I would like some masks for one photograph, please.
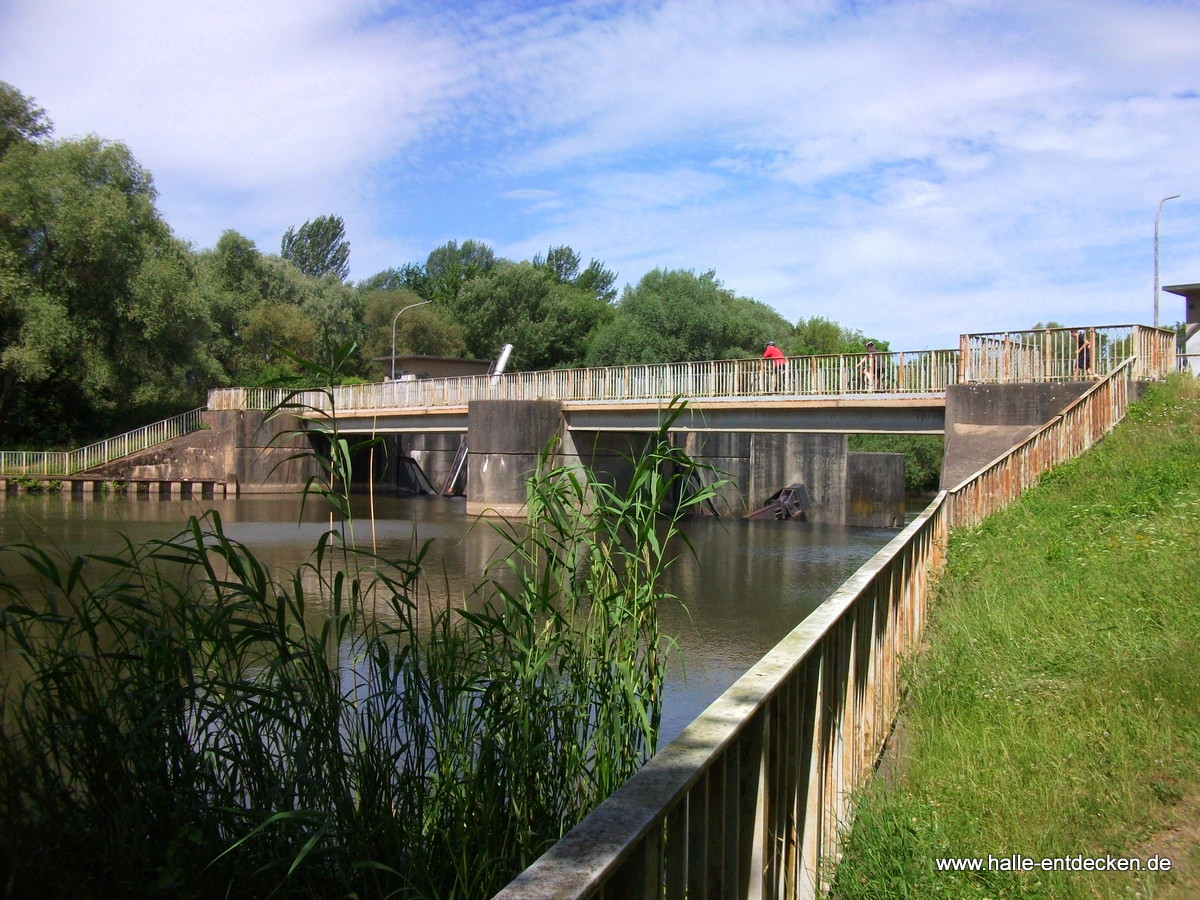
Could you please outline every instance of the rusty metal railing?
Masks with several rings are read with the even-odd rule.
[[[1104,378],[1128,360],[1135,360],[1135,378],[1162,378],[1176,369],[1174,333],[1170,330],[1126,325],[962,335],[959,349],[790,357],[781,360],[739,359],[554,370],[347,385],[333,388],[332,403],[340,412],[464,408],[473,400],[521,400],[554,399],[569,403],[650,402],[679,397],[689,401],[821,397],[852,395],[943,395],[949,385],[964,382],[1006,383]],[[227,388],[209,392],[209,409],[270,409],[289,398],[311,410],[329,411],[330,395],[316,391],[294,394],[282,389]]]
[[[957,350],[927,351],[797,357],[785,358],[781,365],[762,359],[720,360],[595,368],[568,369],[349,385],[333,388],[333,402],[338,410],[349,411],[464,407],[473,399],[519,400],[552,399],[573,402],[659,401],[677,396],[688,400],[818,396],[853,394],[938,394],[956,380]],[[209,392],[209,409],[271,409],[290,394],[286,390],[229,388]],[[329,409],[329,397],[320,392],[301,392],[292,399],[313,409]]]
[[[1135,361],[1133,377],[1141,379],[1161,379],[1176,369],[1176,336],[1173,330],[1134,325],[1042,329],[983,334],[968,334],[960,337],[958,382],[963,383],[1000,383],[1081,380],[1106,376],[1131,359]]]
[[[501,892],[494,900],[526,900],[599,897],[656,900],[660,898],[813,897],[829,882],[845,824],[850,820],[851,791],[864,781],[883,747],[900,702],[899,668],[902,657],[915,646],[921,630],[930,573],[940,566],[947,528],[947,508],[938,499],[606,801]]]
[[[893,723],[900,702],[899,663],[918,648],[932,575],[940,568],[950,527],[970,526],[1009,503],[1043,471],[1086,450],[1124,416],[1138,360],[1128,358],[1063,412],[1008,454],[936,498],[923,513],[618,790],[496,896],[495,900],[551,898],[630,898],[648,900],[718,897],[816,898],[828,890],[852,813],[851,798],[869,775]]]

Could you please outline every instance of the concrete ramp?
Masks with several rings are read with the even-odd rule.
[[[1092,386],[1092,382],[1073,381],[1050,383],[952,385],[947,389],[945,447],[941,484],[942,489],[951,488],[1006,453],[1056,416]]]

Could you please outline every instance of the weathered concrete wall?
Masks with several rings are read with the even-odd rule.
[[[902,527],[905,519],[905,478],[903,453],[849,452],[847,456],[846,507],[845,525],[866,527]]]
[[[892,525],[898,509],[902,524],[904,512],[903,456],[899,454],[848,454],[846,434],[715,433],[694,432],[687,435],[682,445],[692,457],[721,471],[730,482],[722,489],[717,511],[722,515],[743,515],[762,506],[775,491],[793,483],[805,484],[809,499],[808,521],[827,524]],[[858,459],[855,470],[850,468],[851,459]]]
[[[435,488],[441,490],[449,474],[463,435],[458,433],[399,434],[401,452],[416,461]]]
[[[564,464],[578,463],[590,467],[598,479],[611,485],[623,494],[628,490],[637,461],[648,452],[653,437],[643,433],[575,431],[565,433],[557,461]]]
[[[287,459],[298,452],[313,449],[309,439],[305,434],[288,435],[300,427],[298,419],[283,415],[267,422],[265,413],[256,411],[209,410],[202,413],[203,429],[92,470],[88,474],[110,479],[159,479],[163,481],[212,481],[226,484],[243,493],[282,493],[300,490],[318,469],[311,459]]]
[[[519,515],[524,511],[527,479],[536,469],[539,455],[553,440],[563,433],[562,402],[545,400],[523,401],[482,400],[470,402],[468,408],[468,476],[467,515]]]
[[[951,386],[947,389],[945,447],[941,486],[948,489],[1001,456],[1067,407],[1092,385],[1088,382],[1062,382],[1049,384],[975,384]]]

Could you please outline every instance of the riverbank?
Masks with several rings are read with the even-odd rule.
[[[839,898],[1179,898],[1200,896],[1200,688],[1200,606],[1196,564],[1200,556],[1200,382],[1174,380],[1153,387],[1117,429],[1087,455],[1053,471],[1015,505],[972,530],[955,534],[931,610],[925,648],[911,673],[894,766],[866,792],[832,894]],[[939,871],[938,860],[978,860],[981,872]],[[1124,858],[1139,860],[1143,872],[1086,870],[1125,866]],[[1171,871],[1146,871],[1152,860],[1170,859]],[[1044,858],[1062,870],[1042,871]]]

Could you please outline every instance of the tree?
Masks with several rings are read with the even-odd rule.
[[[458,299],[459,319],[466,332],[468,350],[477,357],[493,359],[506,342],[514,345],[511,368],[527,370],[579,365],[583,362],[592,332],[611,317],[611,307],[586,290],[557,282],[549,271],[530,262],[506,263],[499,264],[489,273],[475,277],[464,285]]]
[[[33,142],[52,133],[52,125],[43,110],[35,105],[34,100],[22,94],[14,87],[6,82],[0,81],[0,157],[14,144]]]
[[[407,290],[425,298],[428,280],[423,266],[407,262],[403,267],[386,269],[358,283],[356,289],[363,292]]]
[[[343,282],[349,273],[350,244],[345,238],[344,223],[340,216],[326,215],[305,222],[298,230],[289,227],[283,236],[281,243],[281,256],[295,265],[303,274],[316,278],[332,273]]]
[[[861,331],[848,328],[818,315],[807,319],[801,318],[796,323],[788,350],[791,355],[829,355],[864,352],[868,339]],[[876,349],[882,352],[888,349],[888,342],[874,338]]]
[[[574,286],[593,294],[596,298],[610,304],[616,295],[615,284],[616,275],[597,260],[593,259],[587,268],[580,272],[581,256],[568,246],[551,246],[546,255],[536,254],[531,263],[536,267],[544,269],[552,275],[558,283]]]
[[[192,255],[175,239],[157,213],[152,178],[123,145],[91,137],[84,140],[38,143],[23,139],[11,144],[0,159],[0,423],[6,436],[21,430],[31,439],[140,420],[194,402],[215,367],[203,349],[212,326],[202,294],[195,289]]]
[[[764,305],[735,295],[723,286],[712,270],[699,276],[690,271],[656,269],[646,274],[635,288],[626,287],[612,320],[595,335],[587,355],[590,365],[611,365],[733,358],[757,354],[770,338],[789,327],[786,321]]]
[[[466,356],[467,351],[464,330],[445,308],[435,304],[425,305],[396,317],[406,307],[412,307],[422,302],[421,298],[410,290],[374,290],[364,294],[364,338],[362,354],[369,376],[377,380],[391,374],[390,368],[383,360],[391,356],[394,324],[397,354],[409,354],[458,357]]]
[[[497,263],[493,251],[486,244],[472,240],[464,241],[461,247],[453,239],[429,253],[424,269],[425,280],[423,298],[442,302],[457,310],[457,300],[462,287],[473,278],[490,272]]]

